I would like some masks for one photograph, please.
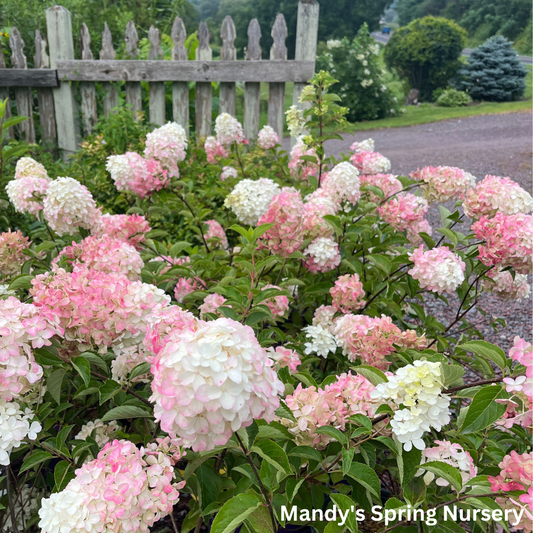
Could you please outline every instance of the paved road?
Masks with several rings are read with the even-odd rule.
[[[372,35],[375,41],[382,44],[386,44],[390,38],[391,34],[383,34],[380,32],[372,32]],[[518,57],[523,64],[532,65],[533,63],[533,57],[520,55]],[[472,48],[465,48],[462,53],[463,56],[469,57],[472,51]]]

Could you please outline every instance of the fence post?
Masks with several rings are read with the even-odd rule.
[[[285,92],[285,83],[270,82],[269,88],[268,124],[276,131],[281,141],[284,131],[284,114]],[[271,34],[273,39],[273,43],[270,52],[270,60],[287,60],[287,49],[285,42],[288,34],[286,22],[283,14],[278,14],[273,25]]]
[[[255,138],[258,132],[259,127],[260,107],[260,83],[256,82],[245,82],[244,113],[244,136],[249,140]],[[248,46],[245,52],[245,60],[260,60],[262,52],[260,44],[261,34],[260,26],[257,19],[252,19],[249,24],[248,31]]]
[[[104,116],[107,118],[113,108],[118,107],[118,92],[116,87],[110,82],[103,82],[102,86],[104,93],[103,105],[104,109]],[[104,24],[104,30],[102,33],[102,48],[99,56],[100,60],[114,60],[116,56],[116,53],[113,47],[112,36],[106,21]]]
[[[39,115],[43,141],[53,143],[56,139],[56,132],[54,110],[53,94],[51,88],[37,88]],[[42,69],[49,68],[49,57],[46,51],[47,43],[45,37],[41,34],[39,30],[36,30],[35,39],[35,43],[36,53],[34,57],[34,64],[35,68]]]
[[[80,82],[79,86],[81,101],[82,124],[85,136],[91,134],[98,119],[97,111],[96,94],[95,84],[92,82]],[[89,31],[85,23],[83,23],[80,30],[80,38],[81,60],[93,60],[93,55],[90,49],[90,43],[91,41]]]
[[[164,82],[149,82],[149,112],[150,122],[159,126],[162,126],[165,122],[165,87]],[[151,25],[148,34],[148,38],[150,43],[149,60],[159,60],[163,59],[163,55],[160,43],[160,30]]]
[[[9,99],[9,87],[0,87],[0,101],[5,101],[3,100]],[[6,68],[5,60],[2,52],[1,41],[0,43],[0,68]],[[5,110],[4,120],[11,116],[10,104],[12,103],[8,100]],[[9,128],[6,137],[8,139],[14,136],[13,128]]]
[[[126,103],[131,105],[132,111],[136,119],[142,111],[142,99],[141,86],[140,82],[126,82]],[[133,21],[129,21],[125,32],[126,52],[127,58],[131,60],[136,59],[138,55],[138,47],[137,49],[138,37],[137,31]]]
[[[76,151],[80,138],[79,128],[76,104],[74,97],[74,89],[68,82],[62,82],[59,88],[53,89],[58,145],[63,151],[64,160],[68,154]],[[70,12],[62,6],[53,6],[46,11],[47,27],[50,55],[50,68],[56,69],[58,60],[74,60],[74,50]]]
[[[316,56],[317,41],[318,33],[319,7],[317,0],[300,0],[298,6],[297,29],[295,56],[295,60],[306,61],[316,61]],[[294,82],[293,104],[303,110],[303,105],[299,103],[299,97],[306,83]],[[293,137],[290,144],[294,144],[295,140]]]
[[[212,87],[210,82],[198,82],[196,85],[196,129],[198,137],[205,137],[211,135],[212,107]],[[212,61],[212,50],[209,45],[210,37],[210,33],[206,23],[203,20],[200,24],[198,32],[199,45],[196,51],[196,60],[201,61]]]
[[[220,52],[220,59],[227,61],[235,61],[237,58],[236,50],[234,44],[236,36],[236,29],[232,17],[228,15],[224,18],[221,29],[221,38],[223,43]],[[236,95],[235,82],[220,82],[219,113],[228,113],[235,117],[236,107]]]
[[[173,82],[172,86],[173,102],[173,119],[176,123],[181,124],[188,137],[189,131],[189,87],[188,82]],[[172,60],[177,60],[184,61],[188,60],[188,54],[184,44],[187,36],[184,24],[180,17],[176,17],[172,26],[171,35],[173,42]]]
[[[33,115],[32,96],[31,88],[27,87],[18,87],[14,89],[17,106],[17,112],[19,116],[26,116],[28,119],[19,124],[17,127],[20,134],[25,134],[26,141],[30,143],[36,143]],[[12,52],[11,60],[13,68],[22,69],[27,69],[27,62],[23,51],[24,43],[20,34],[16,27],[12,27],[10,38],[10,45]]]

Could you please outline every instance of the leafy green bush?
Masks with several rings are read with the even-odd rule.
[[[434,90],[440,87],[446,87],[461,67],[459,59],[466,42],[466,32],[454,22],[443,18],[430,16],[415,20],[406,26],[399,28],[392,36],[385,49],[384,58],[388,67],[397,69],[401,77],[409,83],[410,87],[420,90],[420,100],[429,100]]]
[[[460,71],[461,80],[457,86],[462,89],[467,91],[475,100],[504,101],[516,100],[523,96],[526,87],[525,80],[528,71],[521,63],[511,43],[505,37],[495,36],[473,50],[468,60],[468,65]]]
[[[339,92],[344,104],[348,109],[347,118],[352,121],[371,120],[383,118],[398,113],[399,106],[396,98],[382,81],[383,70],[379,63],[377,55],[380,49],[370,34],[365,23],[351,42],[347,39],[327,41],[327,51],[318,57],[317,64],[320,69],[329,70],[338,78],[340,86]]]
[[[445,107],[456,107],[465,106],[472,102],[472,99],[466,92],[457,90],[452,88],[449,88],[442,91],[440,91],[440,95],[435,99],[438,106]],[[435,92],[434,95],[435,98]]]

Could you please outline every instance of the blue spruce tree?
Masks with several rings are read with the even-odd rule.
[[[459,88],[468,92],[473,99],[477,100],[500,101],[510,101],[519,99],[525,92],[525,78],[527,74],[526,68],[521,64],[516,52],[509,41],[505,38],[500,36],[494,36],[478,47],[474,49],[468,60],[468,65],[459,72],[460,79]]]

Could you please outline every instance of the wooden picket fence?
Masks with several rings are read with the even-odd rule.
[[[232,19],[229,15],[222,22],[220,60],[214,61],[210,41],[210,32],[205,22],[200,23],[195,61],[190,61],[184,44],[187,36],[183,21],[177,16],[170,33],[173,42],[172,61],[163,61],[160,31],[152,26],[148,33],[150,48],[148,60],[138,60],[138,35],[133,21],[128,23],[125,35],[127,60],[117,60],[109,28],[105,23],[99,60],[95,60],[91,50],[89,29],[83,24],[80,31],[81,59],[75,59],[70,11],[61,6],[53,6],[46,11],[49,55],[46,37],[37,29],[35,40],[36,47],[35,68],[28,69],[24,50],[24,43],[17,28],[12,28],[10,39],[12,69],[7,69],[0,49],[0,99],[7,98],[11,87],[15,97],[17,113],[30,118],[17,126],[28,142],[35,142],[35,126],[33,114],[33,88],[37,91],[39,118],[43,140],[55,142],[67,154],[76,151],[80,141],[80,115],[84,134],[91,133],[97,120],[97,114],[95,82],[101,83],[104,90],[103,106],[106,117],[118,103],[119,82],[125,84],[125,99],[135,112],[142,110],[141,82],[149,82],[149,118],[151,123],[161,125],[171,118],[165,116],[165,82],[172,82],[173,120],[189,129],[189,82],[196,82],[196,131],[199,136],[211,135],[212,129],[212,82],[220,82],[219,110],[235,115],[236,97],[236,82],[244,82],[244,134],[249,139],[255,138],[259,127],[261,82],[269,82],[268,122],[282,137],[284,121],[285,82],[294,82],[293,103],[298,106],[298,97],[306,83],[314,74],[317,39],[319,6],[317,0],[300,0],[298,8],[295,60],[287,60],[287,28],[284,15],[278,14],[271,32],[273,43],[268,60],[263,60],[260,44],[261,29],[256,18],[248,26],[248,45],[245,49],[245,60],[237,60],[235,46],[236,30]],[[79,89],[81,106],[76,103],[76,93]]]

